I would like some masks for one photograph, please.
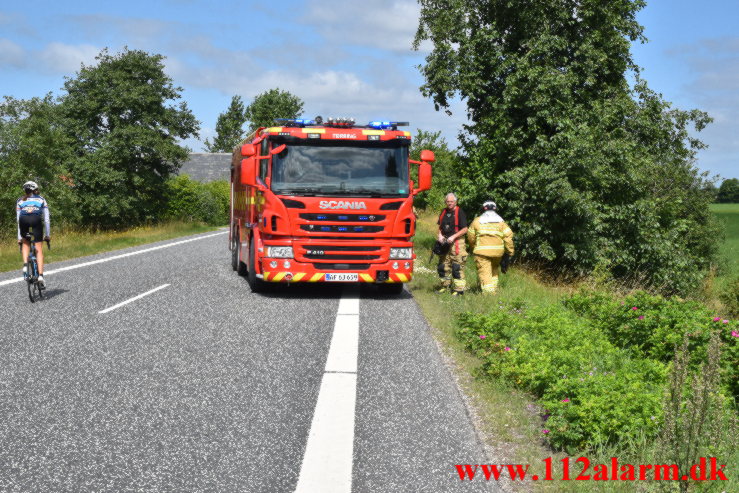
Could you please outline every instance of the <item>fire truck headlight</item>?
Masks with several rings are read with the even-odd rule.
[[[272,258],[293,258],[293,248],[290,246],[267,246],[267,252],[266,256]]]
[[[413,253],[411,247],[404,247],[400,248],[390,248],[390,259],[411,259]]]

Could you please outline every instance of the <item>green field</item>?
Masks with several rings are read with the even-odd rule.
[[[725,240],[722,244],[720,251],[722,259],[719,266],[718,277],[721,281],[721,284],[739,276],[739,204],[711,204],[711,210],[717,217],[724,227],[725,236]]]

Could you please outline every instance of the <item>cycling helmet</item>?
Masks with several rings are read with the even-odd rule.
[[[35,191],[39,188],[36,182],[32,181],[27,181],[27,182],[23,184],[23,190],[27,192],[31,191]]]
[[[483,203],[483,211],[493,211],[497,210],[497,206],[495,202],[491,200],[488,200]]]

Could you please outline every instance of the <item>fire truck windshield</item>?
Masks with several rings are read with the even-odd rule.
[[[280,154],[273,156],[272,164],[271,185],[273,192],[280,194],[303,195],[325,195],[387,197],[408,196],[409,190],[408,163],[408,147],[390,142],[385,145],[370,145],[366,142],[356,143],[335,141],[330,143],[292,143]]]

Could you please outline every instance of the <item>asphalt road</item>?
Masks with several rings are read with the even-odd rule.
[[[487,462],[452,377],[439,356],[428,327],[411,296],[383,297],[371,290],[342,285],[297,286],[264,295],[251,294],[245,279],[232,272],[223,231],[175,240],[47,265],[47,299],[31,305],[17,271],[0,276],[0,491],[293,492],[418,492],[495,491],[493,482],[460,481],[454,465]]]

